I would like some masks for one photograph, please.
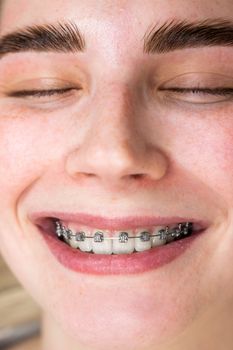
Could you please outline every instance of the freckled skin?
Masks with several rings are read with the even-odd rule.
[[[0,220],[1,253],[17,277],[44,310],[44,349],[95,350],[119,349],[136,350],[167,350],[207,348],[213,350],[221,349],[223,337],[225,350],[233,349],[233,339],[230,325],[233,317],[233,272],[231,265],[233,258],[232,244],[233,218],[232,202],[233,194],[233,101],[203,105],[159,99],[151,82],[157,81],[161,84],[171,80],[175,83],[178,75],[194,73],[203,79],[199,72],[211,74],[214,83],[233,78],[232,62],[233,48],[202,48],[151,56],[142,53],[142,37],[151,25],[175,18],[191,20],[220,17],[232,19],[233,5],[231,0],[217,1],[209,0],[205,1],[177,0],[173,6],[169,0],[117,1],[71,0],[43,0],[43,7],[40,0],[6,0],[1,13],[0,35],[4,34],[26,25],[37,24],[65,19],[75,21],[85,36],[87,44],[86,52],[74,54],[42,53],[23,53],[6,56],[0,62],[0,187],[1,191]],[[51,255],[36,228],[27,218],[28,213],[39,210],[81,211],[104,216],[150,215],[163,216],[190,216],[210,221],[213,226],[187,255],[160,269],[137,275],[123,276],[94,276],[78,274],[65,269]],[[6,92],[19,89],[43,88],[45,77],[56,83],[66,81],[82,88],[67,97],[56,97],[17,99],[6,97]],[[134,174],[145,174],[135,179]]]

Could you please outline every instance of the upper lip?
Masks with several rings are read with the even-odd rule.
[[[93,215],[85,213],[70,213],[55,211],[41,211],[39,212],[33,212],[28,215],[29,219],[35,224],[39,224],[42,220],[50,218],[54,219],[58,219],[63,222],[70,222],[94,228],[99,228],[109,230],[135,229],[140,227],[157,226],[169,225],[174,224],[188,222],[192,222],[197,229],[205,229],[211,224],[205,220],[201,220],[191,217],[185,217],[175,216],[171,217],[141,216],[113,217],[110,218],[101,216]]]

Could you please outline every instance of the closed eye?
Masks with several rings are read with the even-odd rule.
[[[163,93],[163,98],[166,103],[172,102],[170,103],[176,102],[183,103],[187,104],[187,103],[195,105],[204,105],[222,103],[231,103],[233,100],[233,88],[229,87],[204,88],[196,87],[190,87],[185,88],[181,87],[162,87],[157,90]]]
[[[15,91],[8,93],[8,96],[11,97],[19,98],[30,97],[36,97],[40,98],[45,97],[57,95],[63,95],[75,89],[73,88],[64,88],[62,89],[57,89],[39,90],[23,90]]]
[[[184,88],[172,87],[170,88],[160,88],[160,91],[170,91],[183,94],[197,94],[206,95],[225,96],[233,96],[233,88]]]

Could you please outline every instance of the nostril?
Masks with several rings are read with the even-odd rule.
[[[139,178],[143,178],[146,176],[143,174],[133,174],[132,177],[132,178],[136,179]]]

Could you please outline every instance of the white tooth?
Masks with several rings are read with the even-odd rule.
[[[152,247],[154,247],[166,244],[166,238],[164,239],[160,239],[160,236],[153,236],[155,237],[151,237],[151,243]],[[167,226],[158,226],[154,227],[152,234],[154,235],[159,234],[159,231],[163,229],[164,231],[166,227]]]
[[[59,221],[56,221],[56,235],[59,237],[63,236],[62,235],[62,229],[61,225]]]
[[[143,241],[139,238],[135,238],[135,250],[139,251],[143,251],[147,250],[151,248],[151,239],[148,240],[150,241]],[[149,235],[151,233],[146,229],[138,229],[134,231],[136,232],[135,233],[137,237],[141,235],[144,232],[148,232]]]
[[[94,238],[93,237],[92,241],[92,248],[94,253],[97,254],[112,254],[112,240],[108,239],[105,239],[101,242],[97,241],[97,243]],[[109,237],[109,235],[108,231],[101,231],[96,229],[92,231],[92,236],[94,237],[96,234],[96,237],[99,237],[98,234],[103,234],[103,237]]]
[[[120,233],[124,232],[128,233],[128,237],[133,236],[133,230],[129,230],[125,231],[116,231],[114,235],[115,239],[113,241],[113,245],[112,249],[114,254],[122,254],[133,253],[135,246],[135,238],[129,238],[127,242],[124,243],[120,242],[118,237],[120,234]]]
[[[68,226],[72,235],[71,234],[70,238],[67,243],[73,248],[77,248],[79,247],[79,243],[76,239],[76,235],[75,237],[74,235],[76,231],[75,228],[71,225]]]
[[[69,244],[68,231],[66,228],[67,227],[62,226],[62,233],[64,241]]]
[[[80,250],[86,252],[90,252],[92,249],[92,244],[93,238],[85,238],[85,240],[83,241],[79,241],[79,246],[78,246]],[[87,230],[83,231],[82,231],[81,230],[76,233],[81,232],[85,233],[85,236],[91,236],[90,231]]]
[[[63,237],[65,242],[69,244],[69,239],[68,239],[65,237]]]
[[[172,235],[170,233],[167,237],[167,243],[171,243],[170,242],[174,241],[175,237],[172,237]],[[170,226],[169,227],[169,232],[170,232],[175,228],[177,227],[177,224],[175,224]]]
[[[70,246],[73,248],[78,248],[79,246],[79,242],[77,241],[75,236],[72,236],[70,240],[69,241]]]

